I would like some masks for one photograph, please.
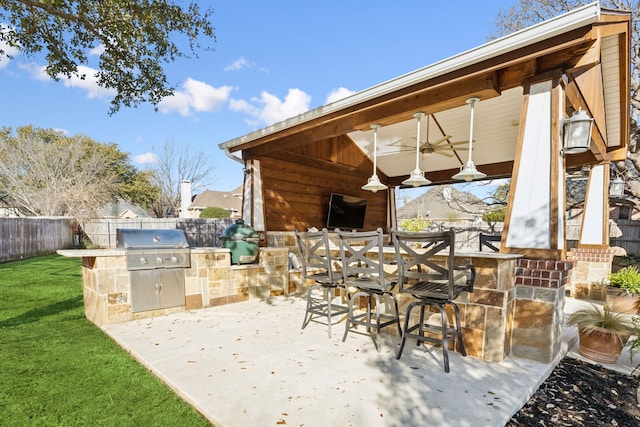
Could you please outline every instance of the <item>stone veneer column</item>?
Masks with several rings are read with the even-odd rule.
[[[518,259],[516,273],[516,298],[511,346],[513,355],[545,363],[551,363],[560,352],[562,341],[562,331],[565,289],[572,266],[570,261]]]
[[[571,297],[596,300],[606,300],[606,287],[598,285],[598,282],[606,281],[611,271],[612,263],[616,250],[612,248],[575,248],[569,251],[567,258],[573,262],[574,267],[571,271],[570,282],[568,287]]]
[[[468,259],[456,259],[456,264],[465,264],[471,262],[475,266],[477,274],[472,294],[464,293],[456,300],[460,309],[464,343],[468,355],[491,361],[500,362],[510,353],[512,322],[513,322],[515,267],[516,258],[507,256],[502,258],[480,257],[475,257]]]

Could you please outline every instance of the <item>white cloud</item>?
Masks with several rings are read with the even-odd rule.
[[[350,90],[343,87],[339,87],[341,88],[334,89],[327,95],[326,102],[324,103],[328,104],[339,100],[347,97],[355,93],[355,91]]]
[[[0,41],[0,50],[4,51],[4,52],[0,57],[0,69],[4,68],[8,65],[11,60],[8,56],[15,57],[15,55],[20,51],[16,48],[8,46],[8,44],[4,42]]]
[[[240,57],[240,58],[234,61],[230,64],[224,67],[224,71],[236,71],[245,68],[252,68],[256,65],[247,61],[244,57]]]
[[[52,80],[45,71],[45,66],[38,66],[34,64],[24,64],[20,63],[22,64],[18,64],[18,68],[25,71],[29,74],[31,78],[42,81],[47,81]]]
[[[65,86],[84,90],[88,99],[99,98],[103,99],[107,98],[111,98],[116,95],[116,90],[102,87],[97,84],[97,70],[93,68],[81,65],[77,67],[79,76],[72,76],[70,79],[61,75],[60,80]],[[37,80],[48,82],[52,80],[47,74],[44,66],[40,66],[33,64],[19,64],[19,68],[28,72],[31,77]],[[84,79],[80,77],[84,75]]]
[[[244,100],[230,100],[230,110],[235,111],[245,112],[259,121],[251,124],[263,124],[270,125],[308,111],[311,99],[310,95],[298,89],[294,88],[289,90],[284,100],[280,100],[278,97],[263,90],[259,99],[255,98],[248,102]]]
[[[70,87],[84,89],[87,93],[87,98],[91,99],[96,98],[111,98],[115,96],[117,92],[115,89],[100,87],[97,82],[97,76],[98,70],[93,68],[80,65],[82,66],[78,66],[78,74],[85,77],[83,78],[76,76],[69,78],[62,77],[61,79],[66,87]]]
[[[232,89],[232,86],[222,86],[218,88],[213,87],[203,82],[188,78],[183,85],[181,90],[175,91],[173,96],[164,98],[158,105],[159,111],[166,113],[177,112],[183,116],[187,116],[191,114],[192,110],[198,112],[209,112],[219,110],[224,102],[226,102]]]
[[[141,164],[145,164],[156,163],[158,159],[156,155],[155,154],[151,152],[146,152],[148,153],[141,154],[134,157],[133,160],[136,163]]]
[[[101,43],[97,46],[91,49],[90,48],[89,54],[92,55],[98,56],[105,52],[105,45]]]
[[[231,99],[229,103],[230,108],[232,111],[243,112],[247,113],[250,115],[258,117],[260,116],[260,109],[254,105],[249,103],[245,100],[239,100]]]

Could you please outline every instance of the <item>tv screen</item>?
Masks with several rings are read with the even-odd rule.
[[[358,197],[332,193],[330,199],[327,223],[327,228],[360,229],[364,228],[364,222],[367,200],[363,198]]]

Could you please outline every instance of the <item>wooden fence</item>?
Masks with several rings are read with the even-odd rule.
[[[0,263],[22,259],[55,252],[58,249],[69,248],[75,245],[71,218],[48,218],[30,217],[28,218],[0,218]],[[116,228],[183,229],[191,247],[221,247],[220,235],[234,221],[230,219],[164,219],[147,218],[145,219],[99,219],[87,221],[83,224],[83,230],[93,244],[99,247],[114,248]],[[502,224],[491,225],[484,223],[476,224],[460,222],[432,224],[430,231],[452,227],[457,229],[456,243],[457,249],[478,251],[479,234],[497,234],[501,232]],[[622,233],[621,237],[611,238],[610,245],[625,249],[628,255],[640,255],[640,221],[618,220],[617,225]],[[576,247],[580,224],[571,222],[567,224],[567,248]]]
[[[72,219],[68,218],[19,217],[21,218],[0,218],[0,262],[7,262],[53,253],[58,249],[71,247],[73,243]]]
[[[93,245],[103,248],[116,248],[116,230],[120,228],[149,229],[180,229],[184,231],[188,242],[191,247],[221,247],[220,236],[227,227],[235,222],[231,219],[155,218],[140,218],[138,219],[95,219],[85,221],[82,225],[83,231]]]

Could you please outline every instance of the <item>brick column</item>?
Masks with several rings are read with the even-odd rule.
[[[612,263],[616,250],[612,248],[575,248],[567,253],[568,259],[572,261],[575,267],[571,270],[570,282],[568,288],[571,296],[576,298],[598,300],[606,300],[606,287],[602,286],[602,282],[607,280],[611,270]]]
[[[512,354],[521,357],[545,363],[551,363],[559,353],[562,341],[562,330],[565,290],[572,267],[572,262],[561,260],[534,260],[522,258],[518,260],[516,271],[516,302],[514,310],[514,327],[512,335]]]

